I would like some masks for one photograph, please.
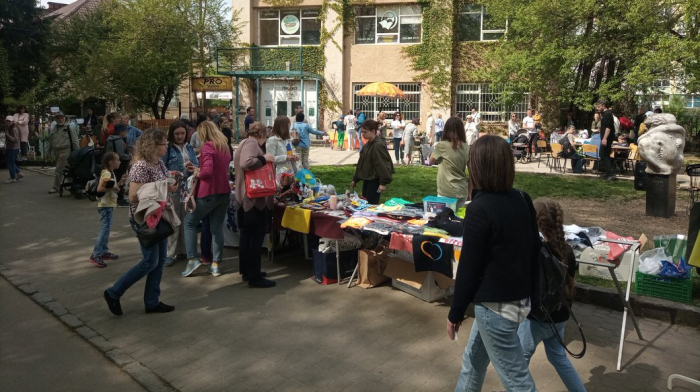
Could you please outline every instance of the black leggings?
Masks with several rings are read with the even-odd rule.
[[[262,277],[261,270],[261,252],[264,238],[268,231],[271,218],[270,211],[266,208],[259,210],[255,207],[246,212],[241,205],[237,212],[238,224],[240,232],[239,255],[239,270],[245,280],[253,281]]]

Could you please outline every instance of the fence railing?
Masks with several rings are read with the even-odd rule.
[[[151,128],[155,128],[163,130],[168,130],[170,126],[176,119],[151,119],[147,120],[138,120],[138,129],[145,130]]]
[[[319,73],[323,71],[324,57],[323,48],[316,46],[282,47],[261,47],[254,46],[241,48],[217,48],[217,73],[222,74],[234,75],[239,74],[243,75],[264,74],[286,74],[291,75],[305,73]]]

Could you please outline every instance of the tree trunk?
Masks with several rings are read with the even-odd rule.
[[[160,100],[160,98],[163,93],[163,87],[159,86],[155,96],[150,103],[151,105],[151,109],[153,114],[156,119],[160,119],[159,107],[158,104]]]
[[[175,88],[176,86],[169,85],[165,87],[163,105],[161,109],[161,118],[166,118],[166,113],[170,103],[173,97]]]

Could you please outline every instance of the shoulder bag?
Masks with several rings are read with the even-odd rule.
[[[252,199],[271,196],[275,195],[277,191],[277,187],[275,177],[273,163],[268,161],[263,167],[249,171],[245,171],[245,187],[246,197]]]

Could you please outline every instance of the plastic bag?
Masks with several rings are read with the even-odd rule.
[[[690,271],[691,269],[685,261],[685,259],[681,257],[678,266],[668,261],[664,260],[662,262],[663,266],[658,274],[660,276],[681,279],[690,279]]]
[[[645,252],[640,256],[639,271],[643,273],[653,275],[657,275],[663,266],[662,261],[669,259],[664,250],[664,248],[657,248]]]
[[[665,235],[661,236],[654,236],[654,246],[657,248],[661,247],[665,248],[666,254],[670,256],[668,260],[670,260],[674,262],[678,262],[681,258],[685,256],[687,244],[687,236],[683,235]]]

